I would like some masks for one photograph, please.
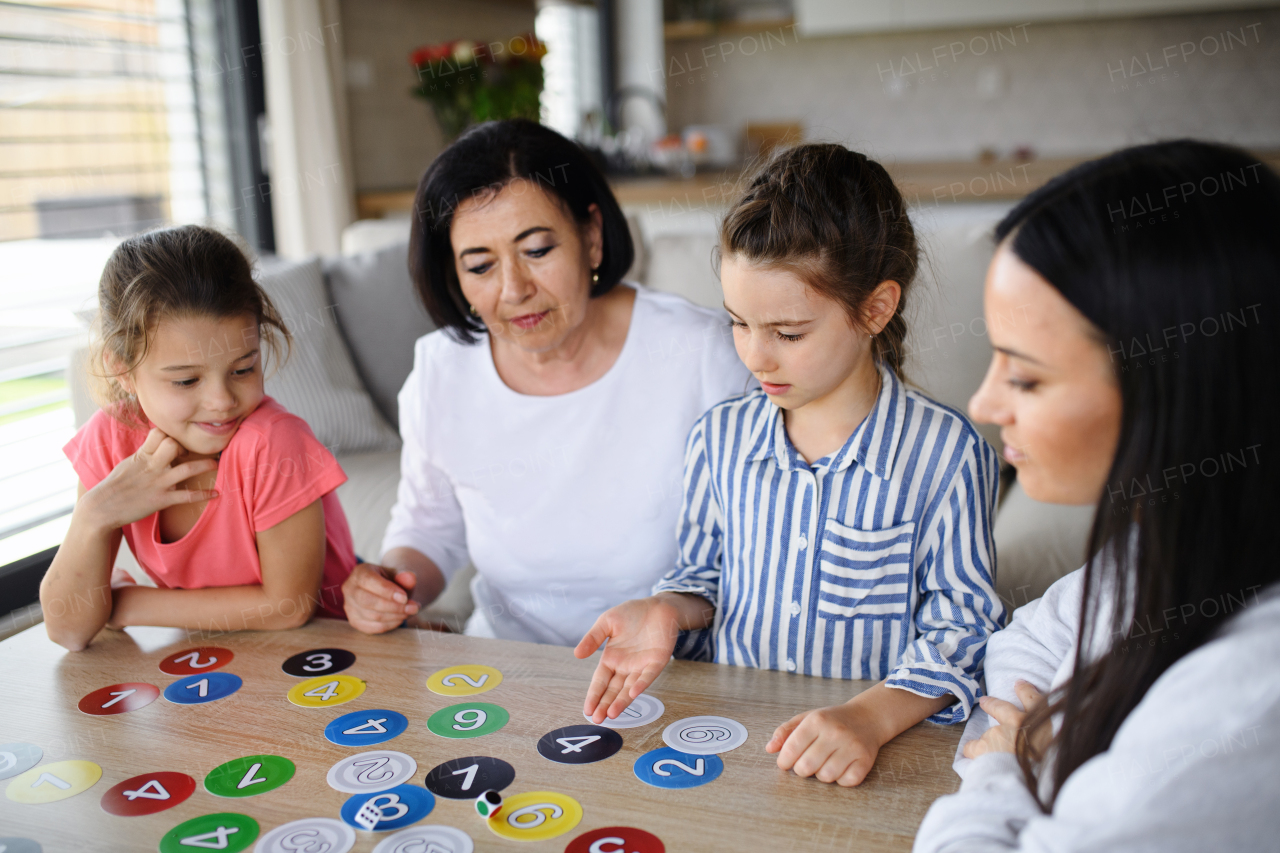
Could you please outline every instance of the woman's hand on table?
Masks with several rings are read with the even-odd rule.
[[[353,627],[365,633],[375,634],[394,630],[419,611],[420,605],[410,598],[417,583],[417,577],[414,573],[367,563],[361,563],[356,565],[343,585],[344,607],[348,620]]]
[[[574,650],[575,656],[580,659],[588,657],[604,644],[605,648],[590,685],[583,712],[598,724],[606,718],[615,718],[656,679],[673,653],[682,622],[680,602],[671,600],[674,594],[661,594],[649,598],[630,600],[614,607],[602,614]]]
[[[1025,718],[1045,701],[1045,697],[1030,683],[1020,680],[1015,683],[1015,693],[1026,710],[1020,709],[1014,704],[991,696],[979,697],[979,705],[997,724],[988,729],[980,739],[971,741],[964,746],[963,755],[968,758],[976,758],[989,752],[1016,753],[1019,732],[1024,728]],[[1047,726],[1035,745],[1040,750],[1047,745],[1044,741],[1049,733]]]

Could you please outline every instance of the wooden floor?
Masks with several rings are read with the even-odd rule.
[[[554,763],[537,754],[538,737],[561,726],[584,723],[580,707],[595,660],[576,661],[568,649],[403,629],[376,638],[359,634],[340,621],[319,620],[297,631],[192,637],[171,628],[106,631],[84,652],[70,654],[48,641],[40,624],[0,644],[0,743],[31,742],[44,749],[43,764],[77,758],[101,764],[103,777],[85,792],[58,802],[27,806],[0,796],[0,836],[25,836],[41,843],[45,851],[155,850],[163,833],[191,817],[225,811],[245,813],[259,821],[261,832],[302,817],[336,817],[348,795],[328,787],[325,775],[334,763],[363,749],[336,746],[322,735],[327,722],[349,711],[383,708],[399,711],[410,719],[407,732],[374,748],[406,752],[417,761],[416,785],[438,763],[466,755],[489,755],[513,764],[517,778],[503,795],[536,790],[561,792],[579,801],[585,813],[579,827],[555,839],[522,844],[495,836],[473,812],[470,801],[436,798],[436,807],[421,823],[454,825],[472,836],[477,850],[563,850],[572,838],[595,827],[634,826],[658,835],[668,851],[909,850],[914,833],[932,800],[959,787],[950,766],[961,728],[920,724],[886,747],[867,782],[847,790],[781,771],[762,749],[776,726],[800,711],[840,702],[869,685],[709,664],[674,662],[648,692],[666,703],[666,715],[646,727],[622,730],[623,750],[602,762],[576,766]],[[230,648],[236,657],[223,671],[242,677],[243,687],[225,700],[184,707],[161,698],[140,710],[112,716],[91,716],[76,709],[81,696],[107,685],[138,680],[164,688],[178,679],[158,670],[159,661],[175,651],[200,645]],[[737,719],[750,731],[746,745],[723,755],[724,773],[712,783],[682,791],[656,789],[639,782],[631,769],[638,755],[662,746],[662,729],[677,719],[708,713]],[[508,709],[511,721],[499,731],[476,739],[448,740],[428,732],[427,718],[438,709],[465,700],[433,694],[424,682],[441,667],[467,663],[494,666],[504,674],[500,686],[474,698]],[[282,661],[300,651],[327,647],[348,648],[358,659],[345,673],[368,682],[363,696],[337,708],[313,709],[290,705],[285,693],[301,681],[281,671]],[[141,817],[113,817],[99,806],[103,793],[126,778],[153,771],[178,771],[196,778],[196,793],[172,809]],[[273,791],[244,799],[224,800],[204,790],[204,775],[230,759],[259,753],[283,755],[298,766],[293,780]],[[367,852],[388,833],[359,832],[354,850]]]

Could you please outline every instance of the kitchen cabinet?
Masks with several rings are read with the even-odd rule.
[[[966,26],[1011,25],[1040,21],[1092,19],[1112,17],[1125,17],[1259,7],[1267,4],[1242,0],[795,0],[796,25],[799,33],[806,36],[819,36]]]

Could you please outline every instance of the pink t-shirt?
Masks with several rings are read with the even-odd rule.
[[[356,564],[349,526],[334,489],[348,479],[333,455],[317,440],[305,421],[291,414],[268,396],[242,423],[219,458],[214,488],[220,495],[208,502],[191,531],[171,544],[160,541],[158,512],[123,527],[123,534],[139,564],[160,588],[187,589],[262,584],[262,576],[255,534],[276,525],[320,498],[322,502],[326,531],[326,554],[318,614],[345,619],[341,586]],[[96,412],[63,449],[87,490],[97,486],[120,461],[136,452],[144,444],[148,431],[127,425],[103,411]]]

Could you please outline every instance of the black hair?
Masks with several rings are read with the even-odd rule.
[[[579,224],[590,221],[590,205],[597,205],[602,215],[603,256],[589,294],[595,298],[613,289],[633,263],[635,251],[625,218],[605,179],[580,146],[551,129],[525,118],[481,123],[465,133],[436,158],[421,177],[415,198],[409,250],[409,270],[418,294],[435,323],[463,343],[475,343],[485,328],[469,310],[458,280],[449,232],[457,206],[474,196],[495,192],[515,179],[523,179],[555,195]]]
[[[1028,196],[998,225],[995,236],[1047,281],[1092,323],[1111,360],[1123,402],[1118,444],[1092,526],[1073,677],[1025,725],[1033,733],[1060,712],[1064,721],[1053,741],[1050,807],[1067,778],[1087,760],[1108,749],[1117,730],[1155,681],[1174,663],[1208,641],[1233,613],[1256,600],[1260,590],[1280,578],[1271,538],[1280,503],[1262,464],[1277,442],[1274,371],[1280,360],[1272,312],[1280,277],[1280,178],[1257,158],[1232,146],[1185,140],[1129,148],[1074,168]],[[1048,750],[1036,751],[1033,736],[1019,738],[1018,759],[1032,792]]]

